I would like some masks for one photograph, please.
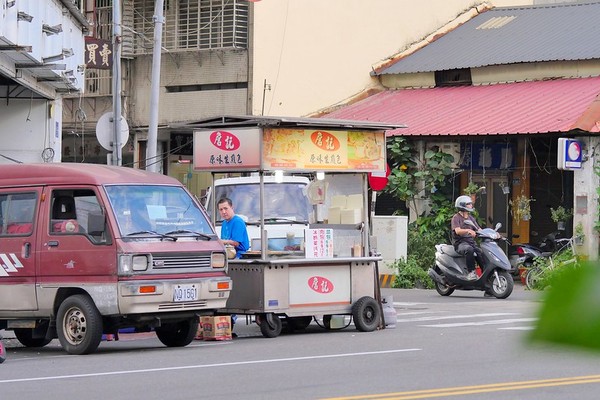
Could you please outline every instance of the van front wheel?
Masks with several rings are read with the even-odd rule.
[[[155,331],[158,338],[162,343],[168,347],[184,347],[191,343],[196,335],[198,328],[198,318],[193,318],[181,321],[174,323],[168,323],[156,328]]]
[[[102,317],[89,296],[80,294],[69,297],[63,301],[58,310],[57,317],[57,331],[59,340],[63,348],[70,354],[79,355],[93,353],[99,345],[102,338]]]

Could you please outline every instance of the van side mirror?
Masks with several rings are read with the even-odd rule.
[[[87,231],[89,235],[96,237],[102,237],[104,233],[105,229],[105,218],[104,214],[100,213],[89,213],[88,216]]]

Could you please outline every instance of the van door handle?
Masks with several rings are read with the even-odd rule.
[[[31,243],[27,242],[25,244],[24,242],[22,253],[23,258],[29,258],[30,256]]]
[[[57,247],[59,244],[59,242],[57,241],[49,241],[48,244],[49,247]]]

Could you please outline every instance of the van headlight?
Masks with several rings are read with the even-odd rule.
[[[225,268],[226,262],[224,253],[212,253],[211,258],[211,264],[212,268]]]
[[[130,275],[134,272],[144,271],[148,270],[149,264],[149,257],[146,255],[121,255],[119,258],[119,265],[118,269],[119,271],[119,275]]]

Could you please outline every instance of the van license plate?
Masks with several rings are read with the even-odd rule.
[[[173,302],[179,302],[194,301],[198,300],[198,289],[194,283],[189,285],[180,285],[174,286],[173,293]]]

